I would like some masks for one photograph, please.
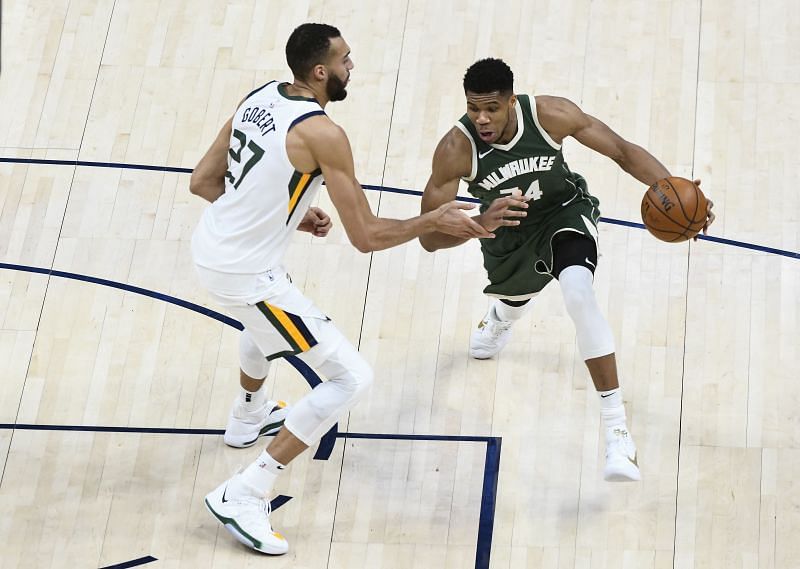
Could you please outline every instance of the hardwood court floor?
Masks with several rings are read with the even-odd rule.
[[[800,159],[795,148],[800,116],[800,4],[791,1],[589,0],[428,1],[5,0],[2,5],[2,72],[0,76],[0,158],[0,229],[0,568],[105,567],[136,560],[147,567],[438,568],[740,568],[800,568],[800,486],[800,385],[797,381],[800,279]],[[288,556],[267,559],[242,548],[204,512],[202,496],[257,453],[226,448],[220,436],[237,383],[237,330],[218,320],[170,301],[176,299],[214,310],[195,278],[187,243],[204,203],[188,193],[188,174],[119,165],[192,168],[243,95],[269,79],[289,79],[282,50],[290,31],[303,21],[326,21],[341,28],[356,65],[348,99],[327,109],[350,135],[359,179],[365,185],[418,190],[425,185],[435,142],[465,110],[460,77],[473,60],[490,55],[505,58],[515,71],[517,92],[565,95],[659,157],[675,175],[701,177],[718,215],[711,240],[675,245],[660,243],[637,227],[603,223],[596,293],[614,331],[630,427],[639,447],[642,483],[612,486],[602,480],[603,451],[597,398],[575,348],[574,332],[556,285],[546,288],[500,358],[480,362],[467,357],[468,336],[487,306],[478,244],[427,254],[416,242],[368,256],[354,251],[338,223],[327,240],[298,234],[287,258],[295,282],[329,314],[376,369],[376,386],[338,428],[364,437],[338,438],[326,461],[302,455],[278,484],[277,493],[290,499],[274,512],[273,523],[291,542]],[[636,222],[643,188],[607,159],[568,141],[565,152],[571,167],[586,176],[608,219]],[[372,207],[385,217],[408,217],[420,209],[417,195],[367,190]],[[269,388],[276,397],[296,401],[309,387],[294,367],[282,361],[271,369]],[[501,449],[496,493],[487,448]],[[323,191],[318,205],[335,213]]]

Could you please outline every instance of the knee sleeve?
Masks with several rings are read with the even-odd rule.
[[[269,369],[269,363],[264,355],[256,344],[250,333],[245,329],[240,336],[239,344],[240,366],[242,371],[251,378],[258,379],[262,379],[267,376]]]
[[[576,327],[578,349],[583,359],[586,360],[608,355],[614,352],[614,339],[608,322],[602,314],[597,303],[592,285],[593,274],[587,267],[574,265],[563,269],[558,277],[567,310]]]
[[[336,348],[323,358],[311,351],[297,356],[313,367],[326,379],[292,407],[285,421],[286,428],[307,445],[312,446],[363,396],[371,385],[374,377],[370,366],[357,351],[335,328],[332,323],[326,323],[333,331],[324,332],[329,347],[332,340],[339,336]],[[327,345],[324,340],[321,345]]]

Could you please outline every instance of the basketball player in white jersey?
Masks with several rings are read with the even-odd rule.
[[[303,24],[293,31],[286,45],[287,62],[295,77],[291,84],[272,81],[246,96],[191,175],[190,191],[210,202],[192,238],[192,250],[199,277],[213,299],[245,327],[240,339],[241,393],[233,407],[225,432],[225,443],[239,448],[254,444],[260,435],[279,432],[254,462],[206,496],[206,507],[240,542],[262,553],[283,554],[289,549],[286,539],[270,527],[268,497],[281,470],[305,449],[316,443],[363,394],[374,378],[371,368],[328,318],[292,284],[281,263],[291,236],[296,228],[324,238],[331,226],[330,218],[320,209],[310,206],[323,179],[349,239],[359,251],[368,252],[399,245],[426,233],[438,232],[465,239],[493,237],[463,211],[473,206],[451,201],[428,213],[404,221],[375,217],[355,176],[351,149],[345,132],[328,118],[324,110],[327,103],[344,99],[351,69],[350,49],[336,28],[322,24]],[[267,401],[262,385],[272,359],[294,354],[327,379],[289,409],[280,402]],[[521,199],[513,198],[499,204],[492,212],[500,218]]]

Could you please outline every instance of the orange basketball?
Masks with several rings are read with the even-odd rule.
[[[668,242],[680,242],[693,238],[702,230],[706,222],[707,201],[703,193],[692,181],[679,177],[669,177],[660,180],[648,188],[641,201],[641,213],[644,224],[650,233],[660,240]]]

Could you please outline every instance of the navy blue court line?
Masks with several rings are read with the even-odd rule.
[[[485,463],[483,492],[479,517],[479,530],[476,548],[476,569],[488,569],[490,558],[500,454],[500,439],[493,437],[473,437],[438,435],[381,435],[369,433],[339,433],[337,423],[323,437],[313,458],[319,460],[326,460],[330,457],[337,438],[456,441],[461,442],[487,442]],[[103,285],[151,297],[189,309],[217,320],[240,330],[244,329],[241,323],[215,311],[171,296],[118,282],[80,274],[22,265],[0,263],[0,269],[16,270],[56,276]],[[0,424],[0,429],[47,430],[92,430],[98,432],[138,432],[176,434],[223,434],[224,430],[214,429],[132,428],[128,427],[82,427],[51,425]],[[286,358],[303,376],[312,388],[322,381],[310,367],[294,356]],[[275,506],[274,510],[283,505],[284,501]],[[488,490],[492,492],[491,496],[485,495]]]
[[[213,435],[224,435],[224,429],[189,428],[154,427],[138,427],[87,425],[34,424],[22,423],[0,423],[0,430],[64,431],[85,432],[155,434]],[[384,440],[457,442],[469,442],[496,443],[500,441],[499,437],[485,436],[414,434],[368,433],[358,432],[337,432],[335,438],[346,439],[361,439]]]
[[[0,157],[0,163],[10,163],[82,166],[156,171],[184,173],[191,174],[194,169],[163,166],[156,166],[140,164],[72,160],[35,159]],[[800,260],[800,252],[795,252],[734,240],[699,234],[698,239],[777,255]],[[422,196],[421,191],[385,186],[361,184],[364,189],[409,195]],[[611,218],[599,217],[600,222],[636,228],[644,229],[644,224]],[[478,199],[470,197],[458,196],[456,200],[471,203],[479,203]]]
[[[112,565],[101,568],[99,569],[126,569],[139,566],[156,561],[157,561],[157,558],[148,555],[148,556],[143,557],[126,562]]]
[[[236,320],[213,310],[169,295],[127,284],[91,276],[46,268],[4,263],[0,263],[0,269],[7,269],[49,275],[102,285],[150,297],[188,309],[214,319],[239,330],[243,330],[242,324]],[[320,440],[314,459],[319,460],[326,460],[331,456],[335,443],[338,427],[336,423]],[[285,358],[306,380],[312,389],[321,382],[319,376],[308,366],[294,355]]]
[[[194,169],[175,167],[120,163],[91,161],[73,160],[37,159],[0,157],[0,163],[38,164],[49,165],[58,165],[81,166],[111,168],[141,170],[166,172],[185,173],[191,174]]]
[[[486,443],[486,453],[484,463],[484,472],[476,549],[475,569],[485,569],[489,568],[495,514],[502,439],[498,437],[482,436],[358,433],[338,432],[334,437],[345,439],[426,441],[477,442]],[[123,427],[67,425],[25,424],[1,423],[0,429],[11,430],[94,432],[136,433],[143,434],[168,434],[223,435],[224,429],[200,429]],[[276,510],[290,500],[289,496],[280,495],[271,501],[272,510]]]

